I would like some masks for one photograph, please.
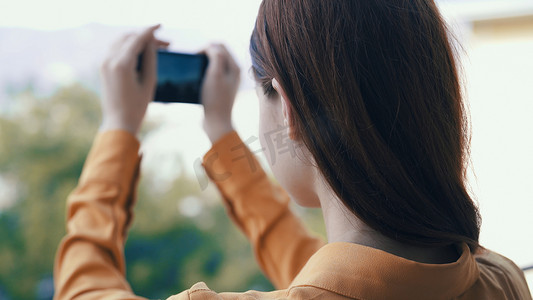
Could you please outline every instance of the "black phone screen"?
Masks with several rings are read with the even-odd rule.
[[[174,102],[200,104],[200,94],[203,81],[208,62],[207,56],[199,54],[187,54],[167,51],[165,50],[157,50],[157,84],[154,101],[167,103]],[[139,57],[140,61],[143,58]]]

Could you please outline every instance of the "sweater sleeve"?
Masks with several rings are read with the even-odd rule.
[[[67,234],[62,240],[56,255],[54,270],[55,299],[144,299],[134,295],[125,277],[124,245],[132,217],[132,208],[136,198],[135,192],[138,179],[140,161],[138,140],[128,132],[118,130],[101,133],[96,137],[84,167],[77,187],[70,195],[67,201]]]
[[[283,189],[270,181],[251,151],[246,146],[235,131],[227,134],[214,144],[211,150],[204,156],[203,165],[209,178],[215,183],[221,194],[230,217],[249,239],[253,247],[257,261],[264,272],[278,289],[287,288],[308,260],[324,243],[321,239],[311,236],[300,221],[289,209],[289,197]]]

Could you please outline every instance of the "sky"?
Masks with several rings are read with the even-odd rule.
[[[123,28],[123,32],[136,31],[146,26],[161,23],[162,27],[156,33],[157,37],[171,42],[169,50],[188,52],[197,52],[211,42],[222,42],[227,44],[242,65],[248,65],[248,42],[261,0],[231,0],[227,1],[215,0],[127,0],[97,0],[91,1],[69,0],[49,0],[45,1],[25,0],[16,1],[0,1],[0,28],[24,28],[51,31],[63,30],[79,27],[86,24],[96,23],[117,28]],[[61,71],[59,65],[56,71]],[[179,29],[180,34],[175,33]]]
[[[95,22],[110,25],[148,25],[156,23],[161,23],[171,27],[192,28],[202,31],[213,31],[222,32],[226,35],[234,35],[243,30],[248,30],[239,26],[244,22],[254,22],[260,0],[232,0],[228,1],[212,0],[115,0],[111,1],[107,0],[82,1],[78,0],[50,0],[46,1],[24,0],[4,1],[0,4],[0,26],[18,26],[50,30],[63,29],[67,27],[75,27],[86,23]],[[232,31],[225,31],[226,26],[234,27]]]
[[[50,0],[44,1],[28,0],[0,1],[0,27],[16,27],[37,28],[43,30],[54,30],[74,27],[93,22],[117,26],[146,25],[161,23],[171,27],[195,29],[204,32],[210,32],[214,35],[220,34],[230,39],[250,30],[242,24],[252,24],[255,18],[260,0],[111,0],[94,0],[90,1],[74,0]],[[461,11],[451,13],[462,14],[485,14],[495,11],[500,14],[519,6],[523,9],[532,9],[533,0],[440,0],[443,6],[460,7]]]

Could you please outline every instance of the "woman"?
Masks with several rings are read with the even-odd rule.
[[[273,185],[255,160],[251,163],[233,150],[244,144],[232,127],[231,112],[239,80],[239,68],[222,45],[213,45],[206,49],[210,62],[202,92],[205,114],[204,129],[214,145],[204,158],[204,167],[221,192],[231,217],[252,242],[259,264],[278,290],[269,293],[257,292],[216,294],[202,282],[168,299],[532,299],[523,274],[509,259],[481,247],[478,241],[480,226],[479,212],[465,188],[465,164],[468,153],[467,122],[458,79],[456,63],[443,21],[433,1],[425,0],[402,1],[306,0],[294,1],[264,0],[260,8],[250,47],[260,106],[260,137],[273,171],[283,189]],[[156,48],[169,44],[154,38],[154,26],[137,35],[129,35],[117,42],[101,69],[103,80],[103,123],[86,163],[78,187],[68,199],[68,233],[58,251],[55,269],[56,299],[136,299],[124,278],[123,246],[132,215],[139,164],[137,133],[148,104],[154,93]],[[322,208],[328,236],[327,244],[309,235],[299,221],[288,209],[289,194],[299,205]],[[144,50],[143,74],[135,74],[136,56]],[[244,147],[248,157],[254,156]]]

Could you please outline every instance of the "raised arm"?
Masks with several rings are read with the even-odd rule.
[[[153,97],[155,88],[156,48],[168,44],[154,38],[153,33],[158,26],[147,28],[142,33],[126,35],[113,46],[108,57],[102,65],[101,70],[103,89],[102,102],[103,122],[84,167],[78,186],[68,198],[67,234],[62,241],[57,252],[54,270],[55,299],[143,299],[134,295],[125,278],[124,245],[131,220],[139,169],[140,158],[138,153],[139,143],[136,137],[148,104]],[[135,72],[138,54],[145,52],[142,68],[143,72],[139,74]]]
[[[283,189],[271,182],[254,156],[232,128],[231,112],[239,80],[239,69],[226,49],[221,45],[214,45],[206,51],[210,59],[210,63],[202,92],[202,100],[205,112],[204,128],[213,144],[212,148],[204,157],[203,165],[209,177],[217,186],[223,197],[229,215],[251,242],[259,265],[278,289],[286,289],[313,253],[325,243],[321,240],[310,235],[301,222],[289,209],[289,197]]]
[[[264,272],[278,289],[286,289],[312,255],[325,244],[322,240],[310,235],[299,219],[289,209],[289,197],[283,189],[271,182],[254,156],[239,137],[236,131],[232,131],[221,138],[204,157],[204,166],[208,175],[217,186],[222,195],[229,215],[251,242],[258,262]]]
[[[142,299],[133,294],[125,278],[125,266],[123,250],[128,228],[132,217],[132,207],[135,201],[135,191],[140,159],[138,154],[139,144],[136,138],[126,131],[116,130],[98,134],[96,138],[83,170],[78,186],[69,196],[67,204],[67,235],[63,239],[57,252],[54,271],[55,291],[55,299]]]

